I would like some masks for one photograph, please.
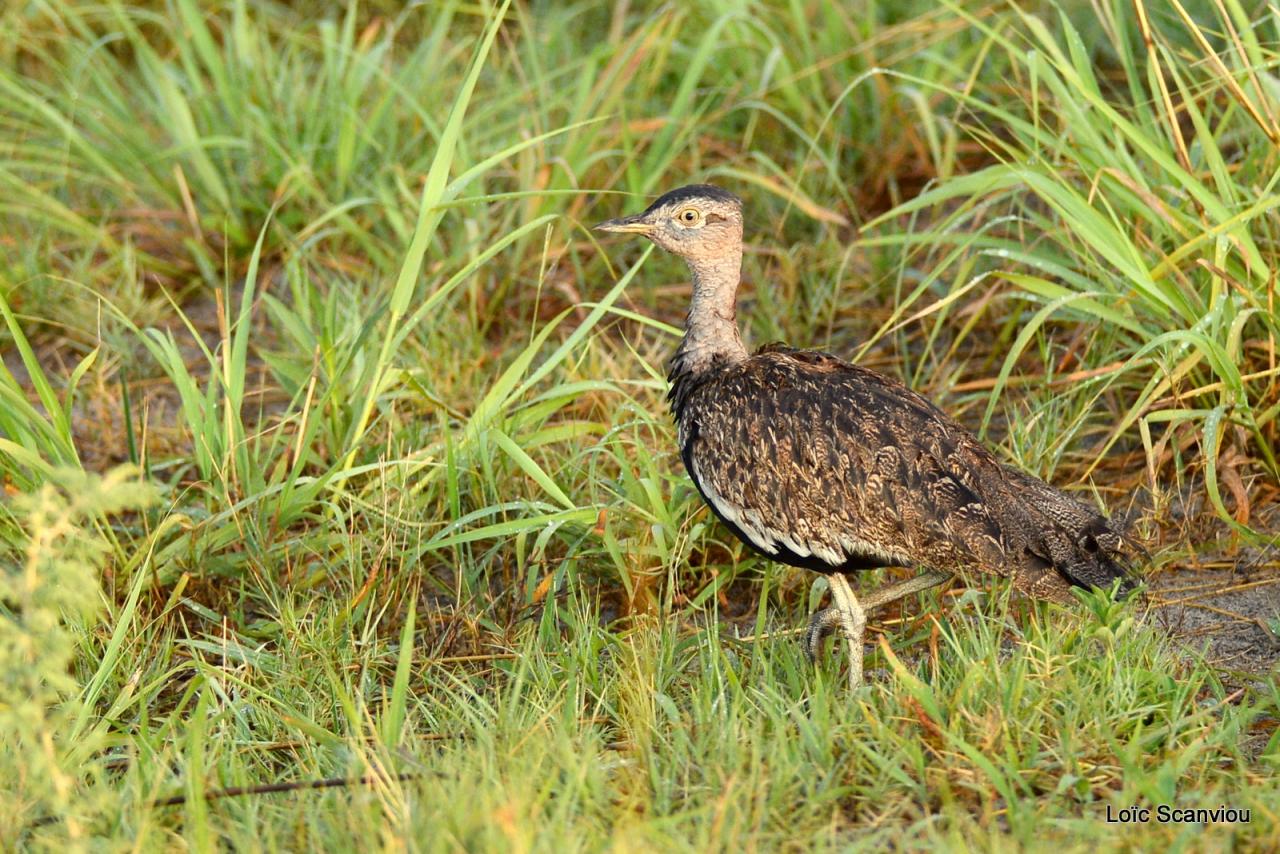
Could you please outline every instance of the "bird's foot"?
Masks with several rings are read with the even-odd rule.
[[[807,629],[804,635],[804,649],[807,657],[811,664],[816,664],[822,653],[822,648],[825,641],[831,634],[842,627],[843,623],[842,613],[836,608],[830,607],[814,613],[810,618]]]
[[[846,639],[848,650],[849,670],[848,674],[850,689],[855,691],[862,682],[863,660],[863,639],[866,621],[864,609],[857,599],[844,575],[835,572],[829,579],[831,589],[833,606],[817,613],[811,618],[806,636],[806,651],[812,661],[816,661],[826,636],[838,628]]]
[[[863,631],[865,624],[860,612],[851,612],[835,607],[830,607],[814,613],[810,619],[804,638],[804,648],[807,657],[812,664],[817,664],[827,637],[837,632],[845,638],[848,646],[849,674],[850,689],[855,690],[860,686],[862,679]]]
[[[804,649],[811,663],[816,663],[822,652],[823,644],[828,636],[839,630],[848,642],[849,678],[851,689],[856,689],[862,681],[863,638],[865,627],[865,614],[868,610],[943,583],[951,578],[950,572],[932,571],[876,590],[859,600],[843,575],[834,573],[830,578],[833,606],[813,614],[804,635]]]

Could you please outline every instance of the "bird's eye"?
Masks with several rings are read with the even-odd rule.
[[[699,212],[693,208],[686,208],[677,215],[680,221],[686,224],[692,224],[698,221],[699,217]]]

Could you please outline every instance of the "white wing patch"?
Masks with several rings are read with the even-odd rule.
[[[910,566],[913,562],[904,555],[886,550],[871,543],[845,535],[839,537],[839,548],[817,541],[797,539],[794,535],[780,531],[767,524],[757,510],[734,505],[717,492],[711,480],[700,471],[696,459],[690,455],[693,469],[691,473],[701,489],[708,504],[721,516],[737,527],[756,548],[770,555],[777,555],[780,543],[799,557],[814,556],[834,568],[842,565],[853,556],[872,557],[883,561],[888,565]]]
[[[784,539],[785,535],[766,525],[757,511],[737,506],[725,500],[716,490],[710,479],[705,477],[699,469],[695,458],[691,454],[692,473],[706,500],[718,514],[739,528],[742,532],[755,547],[769,554],[777,554],[777,542]],[[796,553],[805,556],[811,553],[807,548],[803,551],[793,548]]]
[[[914,562],[904,554],[890,551],[869,542],[846,536],[840,536],[840,545],[847,558],[854,555],[875,558],[890,566],[912,566]]]

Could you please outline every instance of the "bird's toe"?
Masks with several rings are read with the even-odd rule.
[[[841,613],[835,608],[826,608],[813,614],[809,620],[808,627],[804,635],[804,647],[806,655],[811,663],[816,663],[821,654],[823,643],[829,635],[842,625]]]

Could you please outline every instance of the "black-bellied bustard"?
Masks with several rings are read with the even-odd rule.
[[[744,234],[741,200],[712,185],[693,185],[667,192],[644,212],[600,223],[598,230],[642,235],[687,260],[694,288],[684,335],[670,366],[670,395],[684,467],[708,505],[736,536],[768,558],[830,575],[833,606],[812,616],[805,648],[815,658],[826,635],[838,627],[849,641],[850,685],[861,682],[865,609],[941,583],[955,574],[984,573],[1010,577],[1017,588],[1037,598],[1067,600],[1070,586],[1107,587],[1125,575],[1136,544],[1105,516],[1034,477],[1000,463],[975,437],[927,400],[899,382],[824,353],[771,344],[750,355],[744,346],[735,320]],[[873,592],[858,602],[845,573],[888,566],[922,566],[928,572]]]

